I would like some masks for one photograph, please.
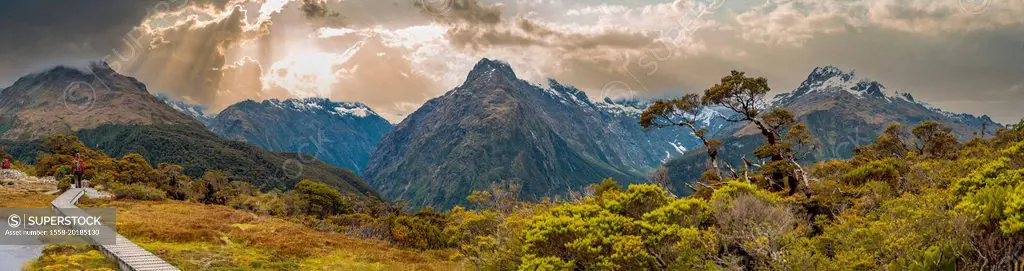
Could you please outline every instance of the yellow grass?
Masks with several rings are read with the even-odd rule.
[[[23,190],[6,187],[2,187],[0,190],[0,208],[45,208],[50,207],[50,202],[54,200],[58,195],[49,195],[39,192],[27,192]]]
[[[321,232],[280,218],[261,216],[219,205],[209,205],[172,201],[129,201],[95,200],[83,198],[79,203],[80,207],[117,208],[117,231],[139,245],[184,270],[457,270],[464,269],[452,258],[455,253],[450,250],[421,251],[394,247],[383,241],[357,239],[342,234]],[[97,251],[91,249],[56,250],[37,261],[33,270],[51,270],[84,265],[106,266]],[[35,192],[0,190],[0,208],[46,208],[56,196]]]
[[[84,270],[110,271],[118,269],[115,262],[109,260],[98,251],[91,246],[87,245],[70,246],[68,245],[52,245],[44,249],[43,255],[25,266],[24,270],[30,271],[43,270],[47,271],[72,270]]]
[[[131,240],[184,270],[460,270],[458,263],[451,260],[452,251],[421,251],[397,248],[381,241],[357,239],[340,234],[320,232],[296,223],[277,218],[261,216],[219,205],[208,205],[171,201],[154,202],[132,201],[95,201],[83,203],[93,207],[117,208],[117,231]]]

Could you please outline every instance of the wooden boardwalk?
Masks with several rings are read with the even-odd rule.
[[[108,228],[104,228],[108,231],[102,235],[113,234],[115,237],[115,244],[103,245],[95,245],[99,250],[109,258],[116,261],[121,270],[130,271],[151,271],[180,270],[155,255],[133,243],[119,234]],[[75,205],[80,198],[85,194],[85,189],[79,188],[72,188],[57,197],[51,204],[54,209],[61,215],[71,215],[84,214],[84,212]]]

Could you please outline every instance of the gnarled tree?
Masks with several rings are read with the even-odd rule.
[[[705,108],[701,98],[698,94],[687,94],[682,97],[674,99],[656,101],[642,112],[640,119],[640,125],[645,128],[661,128],[679,126],[688,128],[695,136],[699,138],[704,146],[709,157],[709,162],[710,168],[716,176],[722,176],[717,161],[718,152],[721,141],[713,139],[709,139],[706,128],[697,126],[697,123],[704,121],[700,117]]]
[[[762,167],[762,171],[771,175],[771,182],[770,187],[774,190],[781,190],[780,182],[786,182],[790,189],[790,193],[795,193],[797,186],[796,173],[799,169],[794,152],[794,148],[809,142],[809,136],[804,125],[798,125],[794,116],[789,112],[783,109],[774,109],[765,114],[761,111],[769,106],[765,95],[771,90],[765,77],[747,77],[744,72],[732,71],[730,75],[723,77],[719,83],[706,90],[701,104],[722,106],[738,113],[726,120],[736,122],[746,122],[754,125],[766,140],[767,144],[757,149],[755,153],[760,159],[770,158],[769,162]]]

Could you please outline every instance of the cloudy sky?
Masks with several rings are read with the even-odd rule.
[[[427,101],[459,85],[474,63],[483,57],[508,61],[522,78],[539,83],[550,77],[585,90],[594,99],[608,96],[663,97],[701,91],[733,69],[767,77],[774,91],[791,91],[815,66],[836,65],[947,110],[989,115],[1004,124],[1024,118],[1024,39],[1024,0],[579,0],[125,0],[79,1],[34,0],[0,3],[0,85],[7,86],[22,75],[60,64],[77,65],[102,59],[122,73],[139,78],[154,92],[208,107],[211,114],[241,100],[317,96],[365,103],[395,122]]]

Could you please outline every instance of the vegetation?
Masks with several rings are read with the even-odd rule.
[[[452,209],[445,232],[454,239],[461,254],[479,270],[700,270],[717,269],[846,270],[972,270],[1009,269],[1024,253],[1024,148],[1024,128],[1001,130],[995,138],[973,140],[964,144],[948,141],[948,130],[925,123],[915,130],[930,129],[930,133],[914,133],[894,125],[873,144],[858,148],[855,159],[819,163],[810,169],[806,192],[793,194],[770,189],[770,185],[753,181],[767,172],[750,172],[751,178],[725,179],[709,193],[680,198],[653,184],[630,185],[624,190],[607,180],[591,188],[586,196],[569,202],[512,203],[516,207],[503,209],[487,207],[474,210]],[[909,138],[894,135],[917,135]]]
[[[182,166],[182,173],[196,179],[209,171],[220,171],[231,180],[244,180],[265,191],[276,189],[283,190],[290,189],[301,180],[310,179],[325,183],[345,192],[372,197],[377,197],[374,191],[365,181],[350,171],[330,166],[308,155],[293,153],[273,153],[246,143],[225,140],[201,127],[189,125],[102,125],[94,129],[83,130],[76,133],[78,139],[90,146],[103,151],[109,156],[120,157],[134,153],[141,155],[157,166],[161,163],[175,164]]]
[[[90,179],[93,186],[111,192],[117,200],[139,200],[152,201],[175,200],[214,205],[224,205],[262,215],[276,216],[320,231],[343,233],[362,238],[384,240],[400,246],[424,249],[435,249],[451,247],[449,240],[441,235],[445,216],[430,209],[425,209],[415,213],[405,212],[402,205],[388,203],[350,192],[343,192],[329,185],[311,180],[303,180],[287,191],[274,190],[263,192],[243,180],[232,180],[221,171],[208,171],[196,178],[185,175],[181,166],[167,163],[160,163],[154,168],[141,154],[129,153],[118,159],[86,147],[74,136],[55,136],[43,141],[48,153],[43,153],[34,167],[36,172],[53,175],[61,181],[59,187],[66,189],[70,181],[68,165],[76,153],[86,159],[85,179]]]
[[[350,202],[344,199],[338,191],[324,184],[308,180],[303,180],[297,184],[294,190],[305,203],[305,209],[306,213],[312,214],[322,219],[330,215],[335,215],[350,212],[352,207]]]
[[[696,126],[700,113],[708,106],[717,106],[729,109],[736,113],[734,117],[726,118],[727,121],[748,123],[758,130],[767,143],[754,151],[754,156],[759,159],[769,159],[766,163],[756,164],[744,158],[745,168],[739,172],[727,163],[724,164],[729,170],[733,179],[743,178],[752,179],[747,173],[755,166],[766,178],[753,179],[757,182],[766,183],[769,190],[776,191],[787,189],[790,194],[796,194],[802,181],[805,185],[807,176],[798,162],[802,152],[811,143],[810,134],[805,124],[799,123],[789,111],[777,108],[764,112],[768,104],[765,96],[771,90],[765,77],[747,77],[744,72],[732,71],[730,75],[723,77],[719,83],[705,90],[703,95],[689,94],[677,99],[663,100],[656,101],[641,114],[640,123],[644,128],[678,126],[686,127],[701,140],[708,155],[709,167],[702,177],[704,188],[690,188],[701,193],[708,193],[707,188],[712,190],[722,183],[722,172],[719,167],[718,154],[721,141],[709,138],[706,134],[707,130]]]
[[[108,259],[99,251],[88,245],[51,245],[43,249],[43,255],[24,266],[23,270],[30,271],[84,270],[93,270],[100,271],[107,270],[112,271],[118,269],[116,263]]]
[[[682,126],[688,128],[702,143],[709,158],[709,170],[704,180],[718,180],[722,174],[718,164],[718,154],[721,141],[716,139],[710,139],[710,135],[707,135],[707,129],[703,127],[698,128],[697,124],[701,121],[700,116],[706,107],[699,94],[687,94],[680,98],[668,100],[657,100],[641,113],[640,125],[646,129],[655,128],[662,128],[674,126]]]
[[[342,232],[323,231],[289,219],[258,215],[226,206],[175,201],[145,202],[117,200],[93,200],[80,203],[83,207],[117,208],[118,232],[144,248],[183,270],[455,270],[458,264],[449,260],[452,252],[447,250],[422,251],[399,248],[382,241],[354,238]]]

